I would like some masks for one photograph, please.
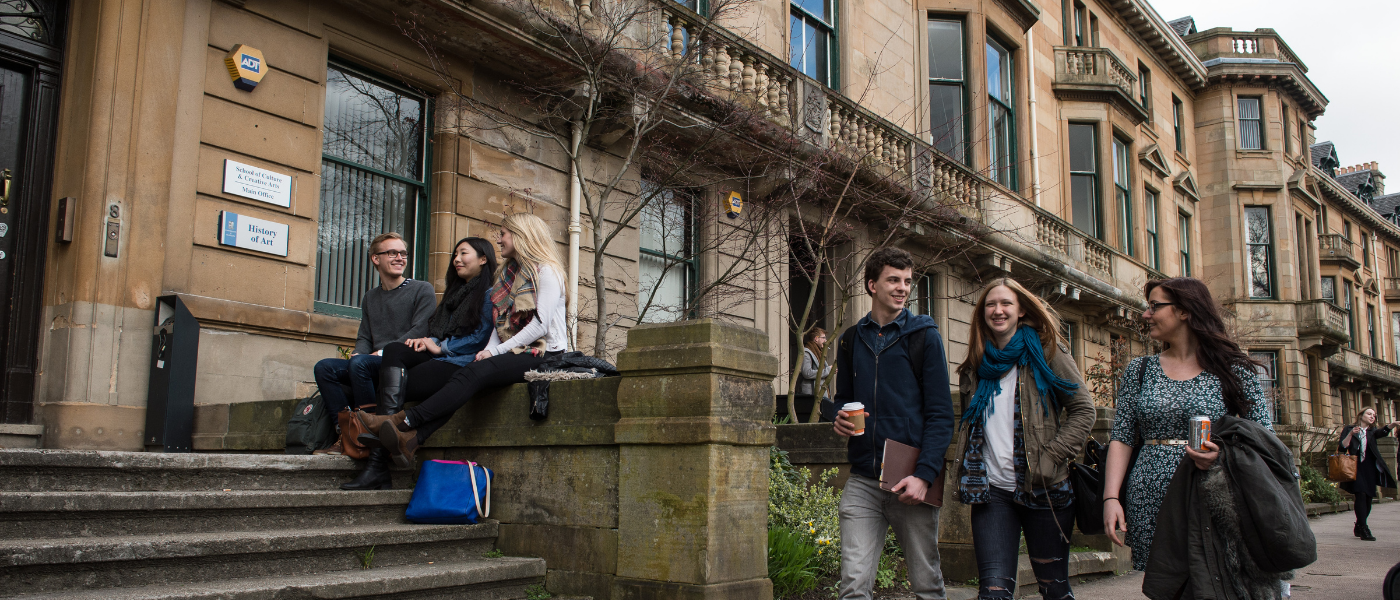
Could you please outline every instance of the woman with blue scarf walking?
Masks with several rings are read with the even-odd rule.
[[[1068,570],[1070,538],[1074,516],[1068,464],[1081,451],[1093,426],[1095,410],[1078,368],[1063,341],[1059,317],[1049,305],[1014,280],[1007,278],[994,281],[982,291],[978,304],[980,317],[971,332],[968,357],[958,370],[965,409],[959,427],[958,499],[971,507],[972,532],[979,573],[979,599],[1015,598],[1019,543],[1022,532],[1043,599],[1072,598]]]

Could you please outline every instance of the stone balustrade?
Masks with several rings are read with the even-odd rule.
[[[1138,75],[1107,48],[1071,46],[1054,47],[1056,72],[1052,87],[1058,97],[1069,99],[1082,99],[1113,102],[1137,120],[1142,121],[1148,118],[1147,109],[1138,103],[1136,90]]]
[[[1099,241],[1086,236],[1077,228],[1044,211],[1036,210],[1036,240],[1043,251],[1076,267],[1106,280],[1112,280],[1113,251]]]

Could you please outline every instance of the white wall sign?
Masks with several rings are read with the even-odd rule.
[[[221,211],[221,223],[219,240],[221,244],[261,252],[287,257],[288,225],[242,215],[228,211]]]
[[[291,199],[292,176],[282,174],[226,159],[224,163],[224,175],[223,192],[289,208]]]

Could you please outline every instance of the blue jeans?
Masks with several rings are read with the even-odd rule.
[[[1068,579],[1069,537],[1072,533],[1074,513],[1072,506],[1052,509],[1031,509],[1014,502],[1013,493],[991,486],[987,503],[971,505],[971,521],[975,552],[978,563],[980,599],[1010,599],[1015,597],[1020,535],[1024,531],[1028,554],[1043,600],[1073,599],[1073,594]]]
[[[382,358],[380,355],[355,355],[348,360],[335,358],[323,359],[314,366],[313,373],[327,411],[333,416],[348,407],[349,403],[341,386],[350,385],[355,407],[377,404],[376,390]]]

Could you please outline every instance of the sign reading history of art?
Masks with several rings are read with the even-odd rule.
[[[252,91],[259,83],[266,73],[263,54],[257,49],[246,45],[238,44],[225,56],[225,64],[236,88],[245,91]]]
[[[293,177],[231,160],[225,158],[223,192],[290,208]]]
[[[221,210],[219,244],[287,257],[288,225]]]

